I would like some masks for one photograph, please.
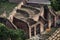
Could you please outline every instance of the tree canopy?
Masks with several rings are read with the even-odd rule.
[[[49,0],[51,1],[51,5],[52,7],[55,11],[59,11],[60,9],[60,0]]]
[[[24,32],[22,30],[18,29],[16,30],[7,28],[5,25],[1,24],[0,25],[0,40],[11,40],[9,39],[14,40],[25,40]]]

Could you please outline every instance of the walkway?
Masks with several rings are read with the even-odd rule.
[[[59,28],[51,35],[52,36],[47,39],[48,40],[60,40],[60,28]]]

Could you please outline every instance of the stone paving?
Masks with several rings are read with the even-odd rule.
[[[52,36],[47,39],[48,40],[60,40],[60,28],[59,28],[51,35]]]

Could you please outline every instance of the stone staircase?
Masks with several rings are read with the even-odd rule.
[[[60,28],[59,28],[47,39],[45,40],[60,40]]]

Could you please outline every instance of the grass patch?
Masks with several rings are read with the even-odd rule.
[[[5,10],[7,14],[9,14],[17,4],[13,3],[6,2],[2,3],[4,2],[1,3],[0,12],[0,16],[4,11]]]

